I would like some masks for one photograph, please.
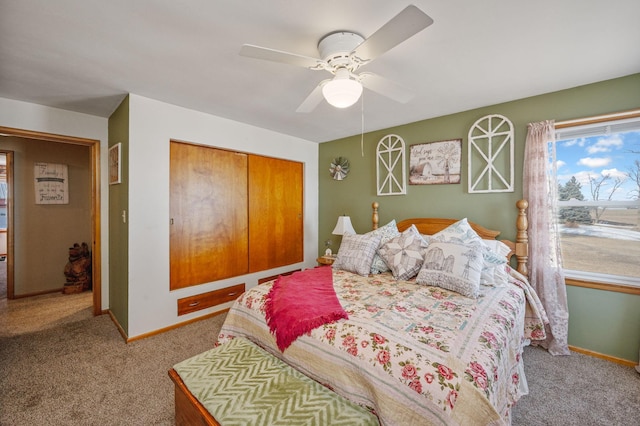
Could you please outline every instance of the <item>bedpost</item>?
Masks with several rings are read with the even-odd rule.
[[[372,217],[372,229],[374,230],[378,228],[379,219],[378,212],[379,203],[377,202],[373,202],[372,205],[373,212]]]
[[[528,222],[526,210],[528,207],[528,201],[523,199],[516,202],[516,206],[519,211],[516,222],[517,231],[515,253],[517,260],[517,271],[526,276],[528,276],[527,261],[528,263]]]

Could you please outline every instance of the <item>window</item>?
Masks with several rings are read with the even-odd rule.
[[[627,113],[572,122],[556,123],[556,144],[550,144],[550,158],[554,161],[552,185],[556,184],[558,200],[558,217],[565,274],[568,279],[615,284],[640,288],[640,177],[640,110]]]

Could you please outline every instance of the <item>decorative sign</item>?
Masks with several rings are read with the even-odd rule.
[[[413,145],[410,148],[410,171],[409,184],[414,185],[439,184],[459,184],[461,180],[461,139],[455,139],[443,141]]]
[[[68,168],[66,164],[38,163],[34,163],[35,189],[36,204],[69,204],[68,185]]]

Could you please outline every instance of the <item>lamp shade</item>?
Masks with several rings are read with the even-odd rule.
[[[322,86],[322,92],[324,97],[329,104],[338,108],[345,108],[354,104],[361,96],[363,89],[361,83],[351,78],[348,71],[345,69],[339,69],[333,79]]]
[[[353,227],[349,216],[340,216],[334,229],[332,232],[333,235],[357,234]]]

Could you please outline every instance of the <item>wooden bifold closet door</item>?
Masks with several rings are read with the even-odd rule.
[[[170,286],[171,290],[246,274],[248,269],[247,155],[240,153],[172,141],[170,151]]]
[[[249,155],[249,162],[249,266],[250,272],[260,271],[303,261],[303,163],[254,155]]]
[[[170,290],[177,289],[296,263],[303,261],[303,163],[229,151],[211,147],[171,141],[170,156]]]

